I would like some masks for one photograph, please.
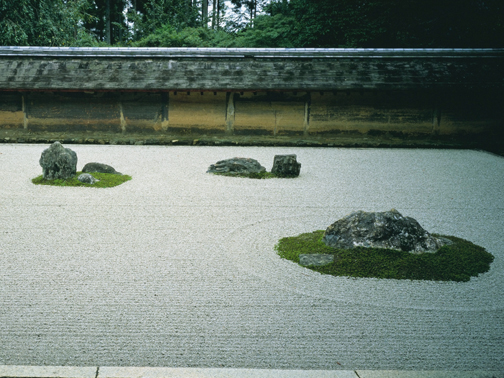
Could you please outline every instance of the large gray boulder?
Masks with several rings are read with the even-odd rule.
[[[297,156],[294,154],[290,154],[286,155],[275,155],[273,165],[271,172],[276,175],[280,177],[296,177],[300,175],[301,164],[297,162]]]
[[[103,173],[116,174],[121,175],[121,173],[116,171],[112,166],[106,164],[94,162],[90,162],[92,163],[88,163],[83,167],[82,172],[85,173],[90,173],[94,172]]]
[[[383,212],[368,212],[360,211],[354,212],[337,221],[326,229],[323,238],[325,244],[332,247],[346,249],[351,249],[357,247],[370,247],[400,250],[418,254],[423,253],[432,253],[436,251],[444,245],[452,243],[447,239],[434,237],[421,227],[419,223],[413,218],[402,216],[397,210],[393,209],[391,211]]]
[[[50,147],[42,152],[39,162],[43,170],[43,177],[48,180],[59,179],[66,179],[76,176],[77,156],[73,150],[63,147],[60,142],[54,142]]]
[[[242,158],[237,157],[233,158],[219,161],[208,168],[207,173],[214,173],[241,174],[245,174],[265,172],[266,171],[265,167],[261,166],[257,160],[249,158]]]

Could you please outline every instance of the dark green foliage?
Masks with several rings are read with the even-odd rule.
[[[229,0],[232,6],[233,16],[230,16],[228,22],[228,27],[234,30],[239,30],[245,27],[255,27],[255,20],[259,11],[259,15],[267,6],[276,1],[266,0]]]
[[[323,230],[292,237],[282,238],[275,247],[281,257],[299,263],[299,255],[316,253],[335,254],[335,262],[326,266],[309,268],[318,272],[335,276],[366,277],[397,279],[448,281],[469,281],[471,276],[476,276],[489,270],[494,257],[483,248],[465,240],[451,236],[443,236],[453,241],[454,244],[442,247],[435,253],[413,254],[406,252],[386,249],[370,248],[357,248],[349,250],[331,248],[322,243]]]
[[[0,45],[5,46],[58,46],[67,45],[74,39],[75,29],[75,21],[73,18],[75,10],[75,2],[63,2],[63,0],[0,0]]]
[[[174,27],[168,24],[166,24],[153,33],[138,41],[131,44],[136,47],[210,47],[214,45],[219,37],[223,40],[227,40],[228,36],[223,32],[218,32],[201,27],[193,28],[191,27],[185,28],[179,31]]]
[[[110,33],[110,44],[127,46],[133,43],[137,46],[198,47],[359,47],[382,48],[459,48],[504,47],[504,2],[500,0],[290,0],[208,0],[204,1],[186,0],[0,0],[0,45],[78,46],[100,46],[107,42]],[[207,12],[213,6],[218,10]]]
[[[126,19],[123,12],[129,2],[126,0],[88,0],[82,7],[82,22],[85,29],[99,41],[105,42],[110,44],[114,44],[122,42],[128,38],[127,25]]]
[[[265,15],[258,16],[255,20],[254,27],[246,29],[238,33],[232,41],[227,44],[234,47],[286,47],[290,48],[295,47],[295,42],[292,37],[296,35],[299,25],[293,17],[278,14],[273,16]]]
[[[132,39],[135,41],[146,38],[151,34],[159,34],[168,29],[172,29],[177,32],[179,32],[186,28],[195,28],[201,25],[199,18],[200,16],[198,9],[191,0],[137,0],[133,2],[135,6],[128,9],[128,18],[134,22],[134,29],[132,32]],[[169,47],[173,45],[168,44],[166,45],[158,45]],[[141,45],[145,47],[150,45]],[[180,46],[175,44],[176,47]]]
[[[484,1],[472,0],[426,0],[422,1],[410,0],[337,0],[291,0],[288,8],[300,25],[293,36],[294,44],[298,47],[420,47],[504,47],[504,3],[500,0],[488,0]]]
[[[78,187],[82,186],[87,187],[104,188],[108,188],[117,186],[123,183],[132,179],[132,177],[128,175],[124,175],[103,173],[93,172],[92,176],[101,181],[99,181],[94,184],[88,184],[80,182],[77,178],[82,172],[77,172],[73,178],[65,180],[59,179],[52,180],[48,180],[44,179],[42,175],[37,177],[32,180],[33,183],[37,185],[65,186]]]

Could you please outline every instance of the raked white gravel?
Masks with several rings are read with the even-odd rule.
[[[101,366],[150,366],[210,368],[345,370],[504,370],[504,158],[483,152],[462,150],[146,146],[117,146],[65,145],[78,153],[78,169],[92,160],[110,165],[134,179],[118,187],[105,189],[34,186],[30,180],[41,173],[38,158],[47,145],[0,144],[0,365]],[[427,231],[463,237],[486,248],[495,258],[490,271],[465,283],[359,279],[324,276],[277,257],[273,247],[280,237],[322,229],[353,210],[384,211],[392,208],[418,220]],[[253,180],[210,175],[205,170],[216,161],[237,156],[255,158],[270,170],[275,154],[295,153],[302,165],[300,178],[292,179]]]

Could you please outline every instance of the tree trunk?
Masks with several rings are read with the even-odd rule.
[[[251,10],[251,16],[250,23],[252,27],[254,27],[254,23],[256,15],[257,7],[257,0],[253,0],[253,2]]]
[[[216,28],[216,24],[217,18],[216,20],[217,14],[216,10],[217,6],[218,0],[213,0],[212,9],[212,29],[214,29]]]
[[[208,0],[202,0],[202,18],[203,26],[206,27],[208,26]]]
[[[106,14],[105,18],[106,18],[105,22],[106,34],[105,39],[106,37],[106,43],[110,45],[111,43],[111,27],[110,4],[110,0],[106,0]]]
[[[217,14],[216,29],[218,30],[220,27],[220,16],[221,4],[221,0],[217,0],[217,11],[216,16]]]
[[[184,19],[186,26],[189,26],[191,18],[192,10],[192,0],[187,0],[183,1],[183,5],[184,3],[183,9],[185,13]]]

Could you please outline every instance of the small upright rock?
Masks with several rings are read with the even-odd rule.
[[[288,155],[275,155],[273,165],[271,172],[276,175],[280,177],[295,177],[299,176],[300,172],[301,164],[297,162],[297,156],[294,154],[290,154]]]
[[[121,175],[121,173],[117,172],[114,168],[106,164],[91,162],[92,163],[88,163],[83,167],[82,172],[87,173],[95,172],[102,173],[116,174]]]
[[[81,182],[89,184],[93,184],[99,181],[93,176],[87,173],[82,173],[82,174],[78,176],[78,180]]]
[[[410,217],[404,217],[397,210],[393,209],[391,211],[383,212],[368,212],[360,211],[354,212],[346,216],[329,226],[325,232],[322,240],[327,245],[331,247],[345,249],[352,249],[358,247],[368,247],[392,249],[405,251],[418,254],[423,253],[431,253],[435,252],[444,245],[453,243],[450,240],[442,238],[436,238],[422,228],[416,220]]]
[[[240,158],[237,157],[233,158],[219,161],[208,168],[207,173],[220,173],[237,174],[235,175],[241,174],[258,173],[266,171],[265,167],[261,166],[257,160],[249,158]]]
[[[71,149],[63,147],[60,142],[54,142],[50,147],[42,152],[39,162],[43,170],[43,177],[48,180],[59,179],[65,179],[73,177],[76,173],[77,157],[76,153]]]

